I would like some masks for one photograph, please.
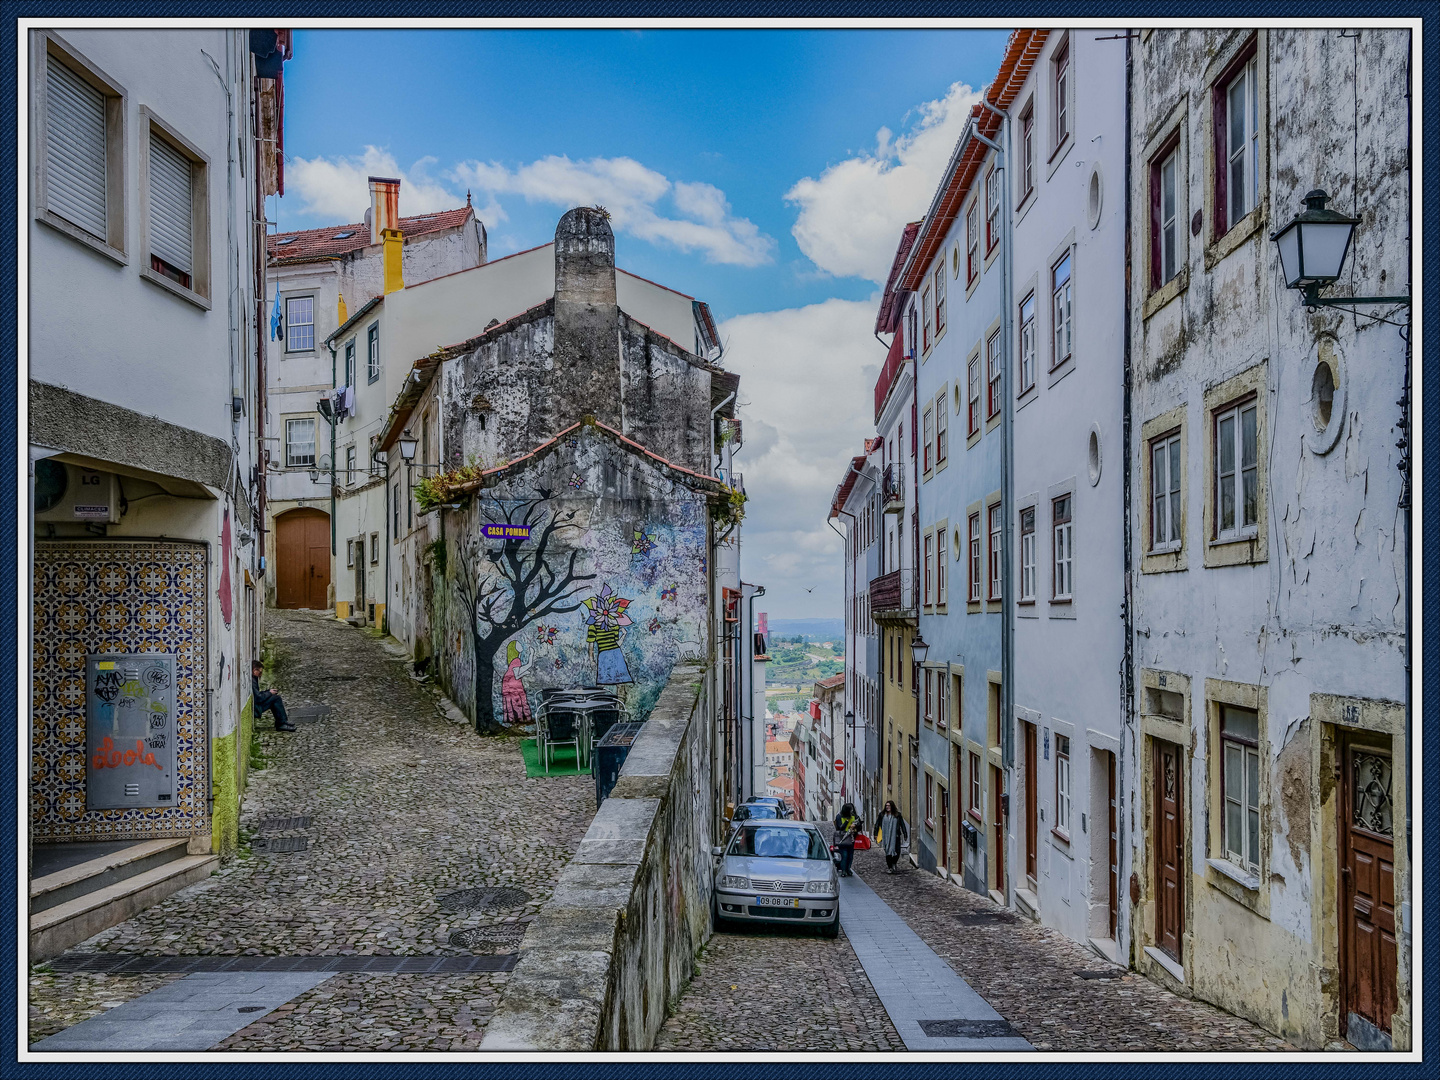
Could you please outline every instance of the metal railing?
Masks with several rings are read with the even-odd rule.
[[[877,620],[886,619],[913,618],[918,615],[917,577],[913,569],[900,569],[871,580],[869,587],[870,609],[873,618]]]
[[[887,509],[905,503],[904,472],[904,461],[897,461],[886,465],[882,480],[882,493],[883,501]]]

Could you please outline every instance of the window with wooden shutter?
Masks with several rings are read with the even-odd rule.
[[[46,165],[46,197],[48,209],[103,241],[107,238],[107,181],[106,108],[105,97],[63,64],[51,58],[47,66]]]
[[[191,162],[168,143],[152,134],[149,147],[149,234],[151,265],[153,269],[187,288],[191,286],[193,264],[194,205]]]

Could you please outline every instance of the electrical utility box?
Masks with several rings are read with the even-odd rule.
[[[87,809],[162,808],[176,805],[176,695],[174,654],[89,654],[86,661],[87,725]]]

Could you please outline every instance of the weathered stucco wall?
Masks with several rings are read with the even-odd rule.
[[[648,1050],[666,1017],[666,1008],[687,983],[696,953],[710,933],[712,812],[710,800],[710,704],[701,663],[678,664],[632,750],[610,797],[603,803],[573,860],[562,872],[553,897],[532,922],[522,943],[520,958],[487,1029],[481,1050]]]

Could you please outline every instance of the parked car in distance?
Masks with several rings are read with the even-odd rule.
[[[783,819],[793,818],[793,813],[788,803],[779,797],[761,796],[751,796],[745,800],[746,805],[762,804],[775,806],[779,812],[778,816]]]
[[[711,852],[718,860],[711,911],[717,929],[731,922],[785,922],[819,928],[824,937],[836,938],[840,932],[838,878],[826,840],[812,823],[775,819],[741,818],[725,848],[714,847]]]
[[[767,803],[747,803],[735,807],[730,820],[732,829],[744,821],[779,820],[781,816],[779,808]]]

